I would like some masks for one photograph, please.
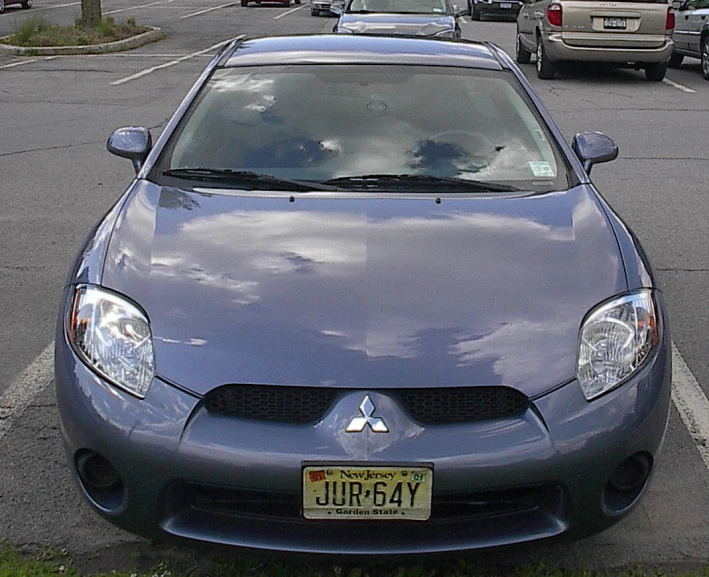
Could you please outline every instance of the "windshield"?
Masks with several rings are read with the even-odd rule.
[[[444,14],[448,13],[447,6],[445,0],[352,0],[348,8],[347,12],[405,13],[422,14],[432,14],[430,13]]]
[[[227,185],[239,187],[239,181],[227,171],[250,173],[248,186],[259,187],[253,175],[267,175],[269,188],[274,187],[274,178],[295,181],[324,183],[338,179],[349,179],[349,183],[337,182],[338,188],[355,186],[358,177],[377,175],[376,184],[405,186],[403,181],[415,176],[420,186],[425,186],[424,177],[505,184],[517,189],[556,190],[567,188],[566,169],[546,128],[531,109],[512,73],[444,67],[360,65],[304,65],[292,66],[218,69],[175,131],[150,177],[160,183],[171,175],[198,179],[211,168],[210,182],[222,177]],[[382,179],[381,175],[395,175],[399,178]]]

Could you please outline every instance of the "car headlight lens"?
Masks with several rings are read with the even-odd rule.
[[[69,342],[80,357],[97,372],[117,386],[141,399],[146,395],[155,373],[155,365],[152,334],[148,319],[138,307],[119,295],[95,286],[80,286],[76,288],[67,328]]]
[[[591,400],[615,387],[632,375],[658,344],[660,339],[655,304],[651,291],[642,290],[636,293],[617,298],[594,309],[587,317],[582,326],[580,334],[577,377],[586,399]]]

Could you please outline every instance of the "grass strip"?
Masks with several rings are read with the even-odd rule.
[[[551,568],[544,565],[533,567],[481,567],[476,560],[463,558],[435,561],[398,563],[344,564],[325,561],[321,558],[290,560],[238,555],[204,553],[209,560],[200,557],[199,562],[186,561],[160,561],[149,570],[113,571],[106,573],[80,572],[73,567],[67,553],[47,551],[30,555],[24,555],[0,543],[0,577],[244,577],[709,577],[709,566],[692,571],[648,570],[638,567],[606,572],[558,568]]]
[[[116,23],[112,17],[105,17],[96,27],[83,27],[78,19],[73,26],[64,27],[52,24],[42,17],[32,17],[27,19],[9,36],[0,40],[5,44],[30,48],[37,47],[62,46],[80,46],[97,44],[122,40],[149,31],[150,28],[138,26],[132,18],[122,23]]]

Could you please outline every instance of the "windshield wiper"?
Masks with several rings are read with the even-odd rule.
[[[445,185],[444,191],[493,192],[515,192],[522,189],[514,186],[482,181],[427,175],[405,174],[396,175],[392,174],[371,174],[373,175],[352,176],[336,178],[324,182],[324,184],[335,185],[349,185],[353,188],[360,189],[384,189],[394,186],[398,189],[401,188],[441,192],[441,185]]]
[[[341,189],[334,185],[308,181],[286,179],[248,171],[240,171],[228,169],[193,167],[167,169],[161,173],[165,176],[184,179],[215,182],[240,186],[246,186],[262,190],[312,191],[336,191]]]

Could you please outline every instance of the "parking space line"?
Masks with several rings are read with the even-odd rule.
[[[20,62],[16,62],[11,64],[0,66],[0,69],[6,69],[15,67],[31,63],[37,62],[39,60],[35,59],[31,59],[31,60],[22,61]]]
[[[42,61],[47,61],[52,60],[57,58],[57,56],[50,56],[44,58],[25,60],[5,65],[1,66],[0,65],[0,69],[6,69],[15,67],[31,63]]]
[[[118,80],[111,83],[112,86],[120,85],[147,75],[158,70],[170,67],[217,49],[235,40],[239,40],[245,36],[243,34],[231,39],[220,42],[201,51],[190,54],[169,62],[145,69],[135,74]]]
[[[150,7],[158,5],[167,4],[174,2],[176,0],[160,0],[147,4],[135,6],[132,6],[128,8],[112,10],[112,11],[103,12],[103,16],[116,14],[121,13],[127,11],[141,9]]]
[[[667,78],[663,78],[663,82],[673,87],[686,93],[695,93],[696,91],[692,89],[680,84],[673,81]]]
[[[75,2],[73,2],[64,4],[48,6],[36,7],[34,8],[33,12],[44,10],[48,10],[55,9],[79,5],[82,3],[79,1]]]
[[[12,426],[39,393],[52,381],[53,375],[54,341],[52,341],[18,377],[14,379],[0,397],[0,440],[5,436]]]
[[[673,375],[672,399],[704,462],[705,466],[709,469],[709,401],[673,342],[672,349]]]
[[[301,5],[296,7],[296,8],[290,10],[275,17],[274,16],[274,20],[277,20],[297,11],[305,7],[306,6],[305,4],[301,4]]]
[[[218,6],[206,9],[193,13],[185,15],[180,17],[180,19],[184,19],[193,17],[197,16],[213,11],[229,7],[236,6],[239,2],[230,2],[232,3],[225,4]]]

